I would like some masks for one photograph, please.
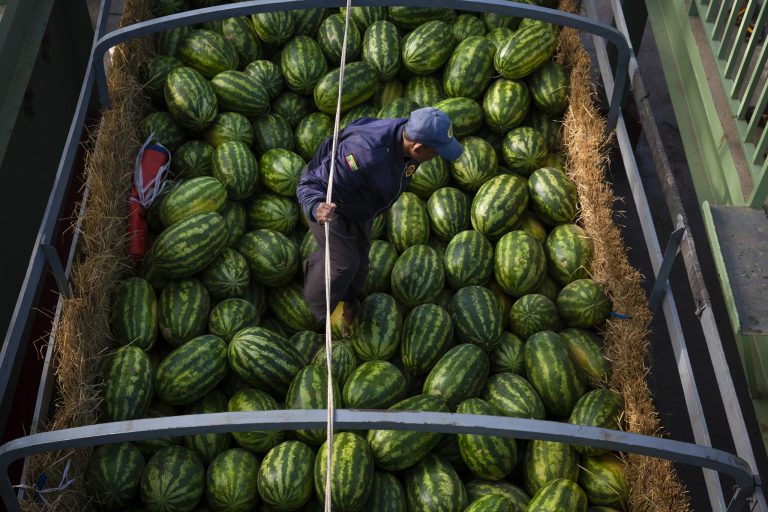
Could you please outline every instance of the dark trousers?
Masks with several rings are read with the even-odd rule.
[[[372,221],[359,222],[337,215],[330,225],[329,235],[330,249],[331,301],[330,308],[332,312],[341,300],[355,307],[368,274]],[[325,230],[324,226],[309,220],[309,227],[321,249],[311,254],[304,263],[304,287],[305,297],[311,311],[318,321],[324,321],[326,313],[325,276]]]

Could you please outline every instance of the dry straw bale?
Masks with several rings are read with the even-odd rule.
[[[559,57],[571,66],[571,98],[564,125],[563,140],[568,161],[567,170],[577,186],[580,205],[580,223],[595,244],[592,277],[604,287],[612,299],[614,310],[628,316],[626,320],[612,319],[607,322],[604,334],[607,357],[613,362],[613,375],[608,385],[622,394],[625,400],[625,423],[628,431],[648,435],[658,435],[662,428],[647,385],[648,325],[651,316],[641,284],[642,276],[629,264],[620,231],[613,221],[613,205],[616,199],[604,176],[610,139],[605,134],[605,121],[595,107],[595,91],[590,78],[590,57],[581,45],[579,33],[572,29],[563,29],[559,38]],[[678,479],[673,466],[669,461],[631,454],[626,454],[627,478],[631,486],[629,508],[631,512],[650,511],[680,512],[691,510],[684,487]],[[577,1],[562,0],[560,9],[577,12]]]
[[[124,249],[128,198],[133,172],[132,164],[140,143],[137,134],[138,125],[150,105],[135,74],[148,57],[151,46],[147,39],[124,43],[113,50],[108,80],[112,108],[103,112],[97,126],[89,133],[85,173],[87,207],[83,216],[78,258],[72,270],[72,297],[63,299],[60,321],[53,328],[56,396],[52,416],[40,430],[56,430],[92,424],[97,421],[101,395],[96,368],[110,346],[108,323],[109,298],[114,286],[130,268]],[[27,511],[71,511],[92,509],[83,477],[90,452],[90,448],[38,454],[27,459],[27,481],[34,482],[43,472],[47,477],[48,487],[58,485],[66,462],[70,462],[68,477],[74,479],[74,483],[61,491],[43,493],[44,501],[35,500],[31,492],[27,492],[21,507]],[[144,0],[126,0],[122,26],[150,18],[148,3]]]

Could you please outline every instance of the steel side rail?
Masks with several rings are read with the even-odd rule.
[[[677,462],[705,467],[731,476],[738,484],[737,496],[753,494],[754,482],[749,464],[738,457],[725,451],[678,441],[612,430],[549,421],[481,415],[423,412],[375,411],[342,409],[336,411],[334,423],[339,430],[363,430],[376,429],[502,436],[524,439],[537,439],[584,445],[663,458]],[[288,430],[322,428],[326,426],[326,411],[322,409],[310,410],[285,410],[187,415],[99,424],[36,434],[17,439],[0,446],[0,497],[8,512],[21,512],[7,473],[8,467],[14,461],[31,454],[48,451],[172,436],[263,430]],[[741,512],[745,503],[741,500],[741,509],[735,502],[732,511]]]
[[[341,0],[253,0],[193,10],[157,18],[118,29],[102,37],[97,43],[92,59],[96,64],[96,80],[102,105],[107,106],[109,101],[106,85],[106,75],[102,64],[104,55],[111,47],[130,39],[149,35],[176,27],[225,18],[282,10],[341,7],[346,4]],[[574,28],[597,35],[609,41],[616,47],[618,55],[615,79],[617,86],[611,99],[606,129],[611,132],[615,126],[627,77],[629,54],[629,46],[624,36],[617,30],[609,25],[598,22],[585,17],[553,9],[503,0],[441,0],[440,7],[461,10],[478,11],[532,18]],[[356,6],[377,6],[400,5],[416,7],[434,7],[434,0],[356,0]]]

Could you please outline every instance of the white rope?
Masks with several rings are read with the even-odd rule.
[[[325,340],[326,348],[327,382],[327,439],[326,443],[327,449],[325,495],[324,512],[332,512],[332,465],[333,443],[334,417],[335,413],[334,406],[332,363],[331,292],[330,241],[330,223],[324,222],[325,242],[325,276],[326,310]],[[329,177],[326,198],[326,202],[330,204],[332,199],[333,182],[340,124],[341,106],[346,58],[348,35],[348,29],[350,21],[351,0],[346,0],[345,24],[339,72],[339,83],[330,162]]]

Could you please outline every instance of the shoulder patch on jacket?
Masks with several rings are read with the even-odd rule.
[[[345,155],[345,160],[349,169],[354,172],[358,171],[359,167],[355,159],[354,155],[350,153],[350,154]]]

